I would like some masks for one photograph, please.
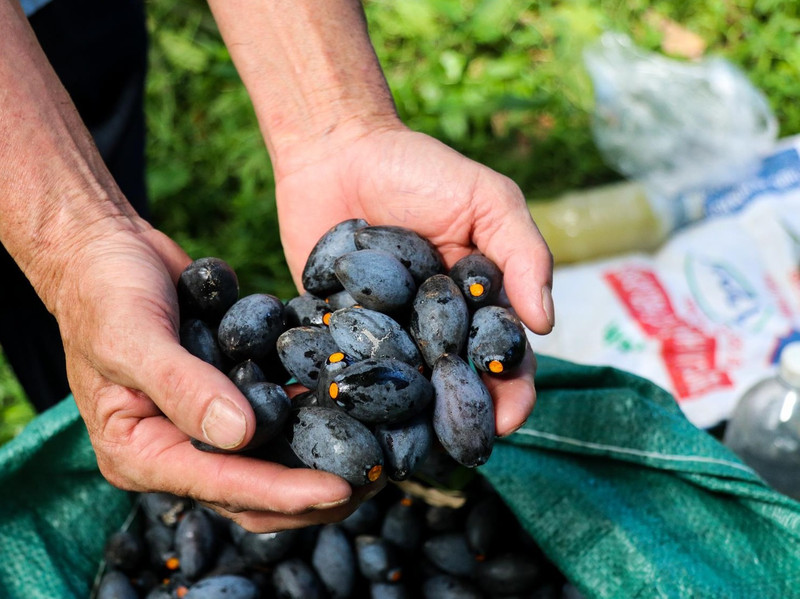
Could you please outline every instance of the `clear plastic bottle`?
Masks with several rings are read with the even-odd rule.
[[[784,347],[780,355],[777,374],[757,383],[743,394],[733,412],[725,431],[724,443],[735,452],[769,484],[778,491],[796,499],[800,499],[800,342],[792,342]]]

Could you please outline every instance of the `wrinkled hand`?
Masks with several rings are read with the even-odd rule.
[[[134,491],[164,491],[201,500],[251,530],[271,531],[342,519],[357,505],[357,501],[346,502],[354,493],[345,481],[333,475],[308,469],[296,469],[240,456],[201,452],[190,445],[190,436],[223,447],[237,447],[246,443],[253,434],[254,416],[247,402],[224,373],[192,356],[179,345],[175,282],[190,258],[167,237],[144,226],[140,232],[117,232],[84,245],[69,263],[70,275],[64,277],[59,289],[56,310],[65,344],[70,384],[87,427],[102,473],[114,485]]]
[[[468,159],[436,140],[398,125],[368,131],[348,130],[345,125],[328,133],[325,139],[307,147],[300,145],[275,161],[281,236],[288,264],[299,289],[303,266],[316,240],[334,224],[349,218],[363,218],[372,225],[398,225],[410,228],[435,243],[448,266],[477,249],[495,262],[503,270],[506,295],[517,314],[532,331],[544,335],[552,329],[554,316],[551,292],[552,256],[529,214],[521,191],[511,180],[486,167]],[[484,377],[496,403],[497,434],[506,435],[522,425],[532,410],[535,401],[534,376],[535,360],[530,350],[523,365],[516,372],[503,377]]]

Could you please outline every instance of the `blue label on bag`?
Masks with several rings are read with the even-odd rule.
[[[705,205],[705,213],[707,217],[712,217],[730,214],[738,212],[760,196],[771,194],[781,194],[800,187],[800,156],[795,148],[790,148],[774,154],[764,159],[757,175],[742,182],[711,191],[706,194]]]

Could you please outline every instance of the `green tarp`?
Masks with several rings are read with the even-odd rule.
[[[800,597],[800,512],[800,504],[773,491],[714,438],[690,424],[668,393],[640,378],[611,368],[596,368],[540,357],[537,377],[538,403],[528,423],[516,434],[499,442],[489,462],[479,470],[505,499],[544,550],[587,598],[775,598]],[[72,399],[67,399],[29,425],[20,436],[0,449],[0,598],[17,599],[88,597],[107,535],[124,521],[131,508],[131,496],[108,485],[98,472],[86,433]]]

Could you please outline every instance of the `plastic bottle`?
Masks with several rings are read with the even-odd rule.
[[[555,263],[560,264],[595,259],[632,251],[651,251],[656,249],[678,225],[679,216],[675,211],[677,204],[671,204],[648,192],[642,184],[634,181],[624,181],[585,190],[570,192],[551,200],[530,200],[528,204],[529,210],[553,254]]]
[[[757,383],[743,394],[733,412],[725,431],[724,443],[735,452],[769,484],[778,491],[796,499],[800,499],[800,342],[792,342],[784,347],[780,355],[778,373]]]

